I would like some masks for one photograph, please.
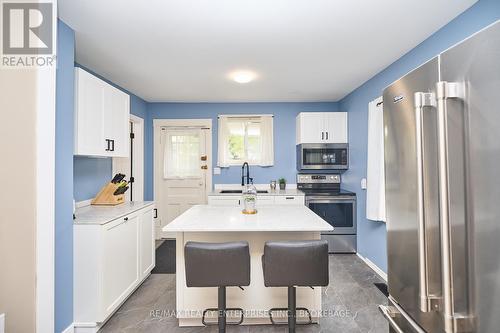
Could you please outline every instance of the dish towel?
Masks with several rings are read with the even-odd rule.
[[[385,202],[385,185],[384,162],[384,137],[383,110],[382,97],[380,97],[369,103],[368,118],[368,141],[367,164],[367,188],[366,215],[367,219],[377,221],[386,221]]]

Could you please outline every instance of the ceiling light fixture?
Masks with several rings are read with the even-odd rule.
[[[248,83],[256,79],[257,77],[256,73],[246,70],[238,70],[233,72],[232,71],[229,75],[229,76],[232,80],[238,83],[243,84]]]

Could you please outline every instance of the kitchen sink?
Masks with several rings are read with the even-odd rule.
[[[221,190],[220,193],[223,194],[235,194],[242,193],[242,190]],[[257,190],[257,193],[268,193],[268,191],[266,190]]]

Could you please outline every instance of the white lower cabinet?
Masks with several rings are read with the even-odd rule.
[[[261,206],[278,205],[305,205],[305,200],[303,195],[293,195],[289,196],[279,195],[257,195],[257,207]],[[208,195],[208,204],[218,206],[239,206],[242,200],[240,195]]]
[[[132,293],[150,273],[155,264],[155,253],[153,213],[154,206],[151,205],[102,225],[96,224],[74,224],[74,311],[75,331],[78,327],[93,328],[98,329]]]
[[[241,203],[241,196],[235,196],[221,195],[219,196],[208,196],[208,203],[209,205],[218,206],[239,206]]]

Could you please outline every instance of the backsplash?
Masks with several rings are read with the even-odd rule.
[[[74,156],[74,162],[73,166],[74,176],[74,198],[76,202],[86,200],[93,198],[104,185],[111,180],[112,174],[112,158],[95,158],[80,156]]]

